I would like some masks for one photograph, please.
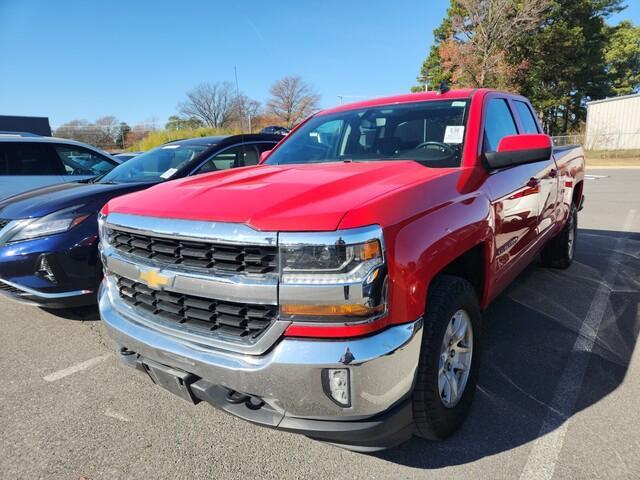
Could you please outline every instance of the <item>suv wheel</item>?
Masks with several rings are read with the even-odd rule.
[[[476,294],[470,283],[463,279],[447,275],[441,275],[434,279],[429,289],[425,314],[423,340],[416,384],[413,395],[413,413],[417,432],[420,437],[432,440],[442,440],[451,435],[461,425],[468,414],[471,405],[477,382],[479,361],[481,328],[481,313]]]

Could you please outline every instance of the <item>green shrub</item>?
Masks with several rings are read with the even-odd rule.
[[[151,131],[148,135],[138,142],[135,143],[127,150],[132,151],[146,151],[169,142],[182,139],[210,136],[235,134],[242,133],[238,130],[230,129],[218,129],[205,127],[194,129],[170,130],[161,130]]]

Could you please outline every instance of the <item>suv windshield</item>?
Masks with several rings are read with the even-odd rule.
[[[192,160],[199,154],[210,147],[212,145],[190,145],[171,144],[162,146],[140,155],[118,166],[99,180],[99,183],[144,182],[157,182],[171,178],[178,170]]]
[[[309,120],[297,130],[267,158],[266,164],[290,164],[344,161],[413,160],[430,167],[460,167],[468,105],[467,100],[443,101],[432,101],[374,107],[317,116]]]

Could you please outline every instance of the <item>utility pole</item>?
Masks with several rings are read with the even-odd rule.
[[[234,71],[236,90],[236,95],[239,96],[239,87],[237,70],[237,66],[235,64],[234,67]]]
[[[432,77],[429,73],[428,69],[425,73],[421,78],[424,83],[424,90],[425,92],[429,91],[429,84]]]

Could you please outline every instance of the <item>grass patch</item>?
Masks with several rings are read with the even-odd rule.
[[[597,151],[595,150],[585,150],[585,160],[587,166],[595,167],[599,166],[606,167],[604,166],[632,167],[630,166],[636,167],[640,166],[640,150],[618,150],[620,151],[608,150]]]

